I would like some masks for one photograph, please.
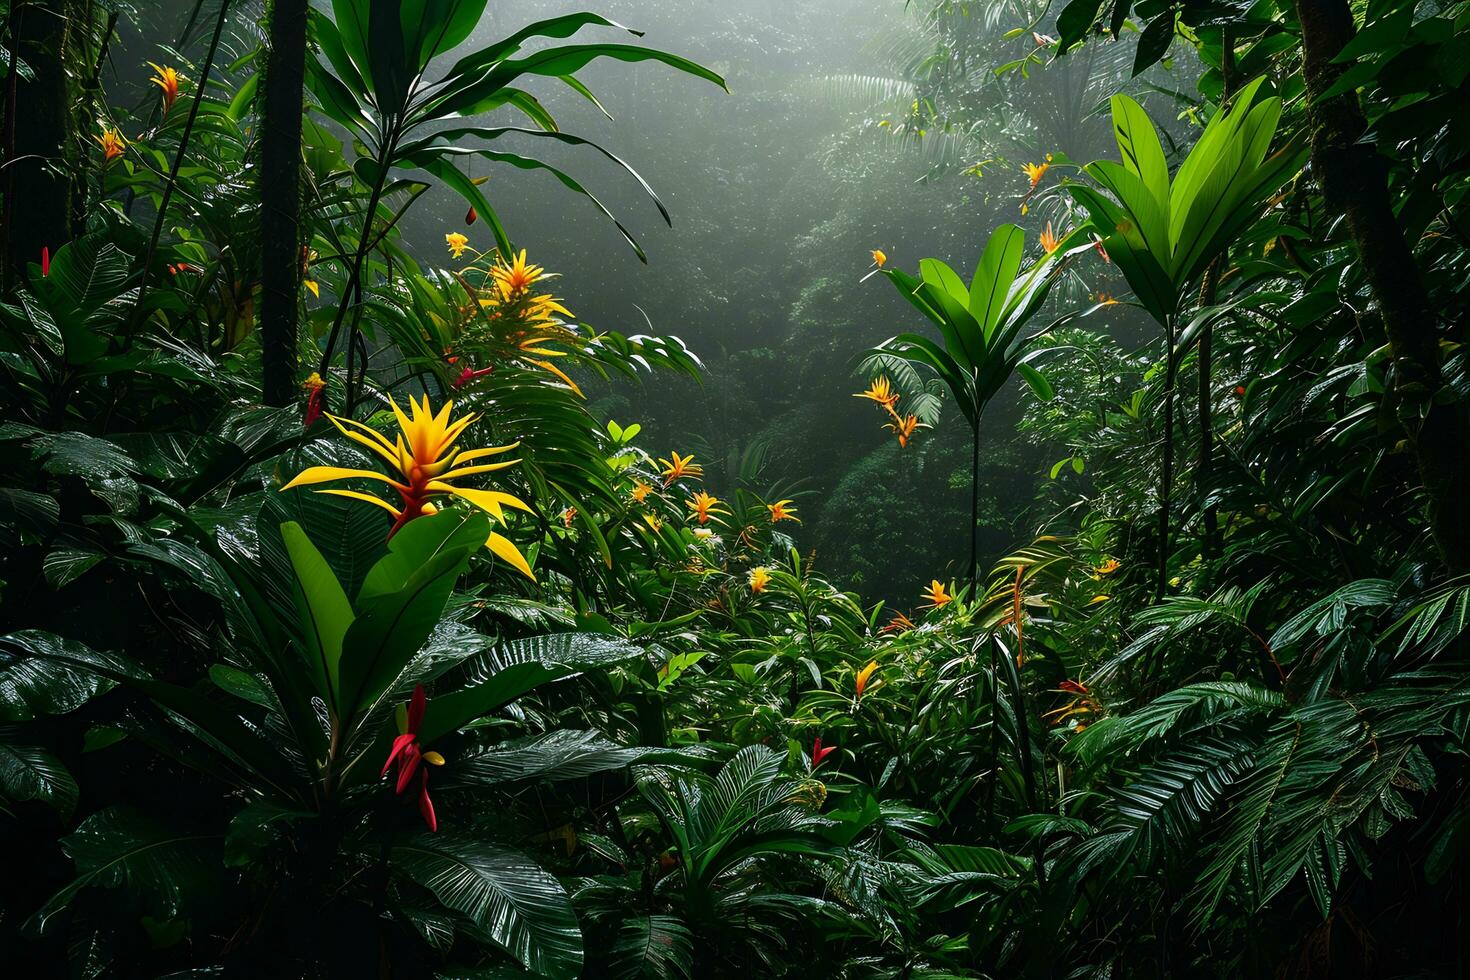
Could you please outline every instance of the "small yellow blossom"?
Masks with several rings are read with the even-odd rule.
[[[466,249],[468,244],[468,237],[458,232],[452,232],[445,235],[445,240],[453,258],[457,259],[461,257]]]
[[[1094,577],[1101,577],[1110,575],[1117,571],[1121,567],[1121,563],[1114,558],[1109,558],[1094,569]]]
[[[149,62],[147,63],[154,71],[156,76],[149,78],[150,82],[158,86],[161,90],[164,106],[164,115],[168,114],[176,100],[179,93],[180,76],[175,68],[162,66]]]
[[[856,393],[854,397],[864,398],[873,401],[896,418],[895,406],[900,397],[899,393],[893,391],[889,379],[884,375],[880,375],[871,382],[869,388],[862,392]]]
[[[801,523],[800,519],[795,516],[795,507],[791,506],[792,500],[784,499],[771,504],[766,505],[770,515],[772,523],[777,523],[784,520],[788,520]]]
[[[875,660],[870,662],[856,675],[855,682],[855,699],[861,699],[865,692],[872,676],[879,668],[878,664]]]
[[[104,126],[102,136],[93,136],[104,152],[104,163],[109,164],[116,159],[124,155],[126,142],[117,129]]]
[[[1022,168],[1029,180],[1031,189],[1035,189],[1051,166],[1052,154],[1048,153],[1041,164],[1025,163]]]
[[[882,428],[895,433],[901,448],[906,448],[907,444],[919,425],[917,418],[911,414],[901,418],[895,414],[893,422],[885,424]]]
[[[682,458],[677,451],[673,451],[669,460],[658,460],[665,487],[677,480],[686,477],[699,480],[703,475],[703,467],[695,463],[693,454]]]
[[[730,511],[720,508],[721,500],[708,492],[700,491],[686,503],[693,515],[701,525],[707,524],[712,516],[728,515]]]
[[[748,585],[752,593],[759,593],[763,591],[771,580],[771,576],[769,570],[764,567],[757,567],[750,570],[748,578]]]
[[[939,580],[935,579],[930,584],[926,591],[921,593],[921,597],[929,601],[920,608],[939,609],[953,601],[953,595],[946,591],[945,587]]]
[[[641,480],[637,480],[631,492],[631,496],[634,501],[641,504],[646,500],[652,490],[652,486],[646,483]]]

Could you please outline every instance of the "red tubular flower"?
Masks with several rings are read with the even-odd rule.
[[[811,756],[812,763],[811,767],[813,771],[820,766],[826,757],[836,751],[836,746],[823,747],[821,737],[817,736],[814,740]]]
[[[426,692],[421,684],[416,686],[406,712],[406,721],[403,732],[395,738],[381,775],[386,775],[396,762],[397,768],[395,792],[401,796],[413,781],[414,775],[418,775],[417,803],[419,810],[431,832],[437,830],[437,819],[427,787],[428,770],[420,764],[442,766],[445,760],[439,753],[422,749],[417,737],[417,731],[422,722],[426,707]]]
[[[490,374],[493,370],[493,366],[476,370],[469,367],[465,367],[462,372],[451,385],[454,390],[459,390],[465,385],[483,376]],[[451,363],[458,359],[454,358]]]
[[[303,428],[309,428],[323,413],[325,406],[325,383],[317,372],[313,372],[303,384],[308,393],[308,401],[306,410],[303,420]]]
[[[465,225],[473,225],[477,218],[477,214],[476,210],[473,206],[468,209],[465,218]]]
[[[41,273],[43,277],[49,276],[50,264],[50,256],[49,247],[43,246],[41,253]]]

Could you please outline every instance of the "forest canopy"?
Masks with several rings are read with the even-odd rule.
[[[1470,3],[1409,0],[910,0],[683,3],[448,0],[9,0],[0,9],[0,755],[0,964],[39,977],[721,978],[1464,977],[1469,954],[1462,912],[1470,879],[1470,395],[1465,331],[1470,319]]]

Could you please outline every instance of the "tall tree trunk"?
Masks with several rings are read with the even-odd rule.
[[[308,0],[273,0],[269,23],[269,51],[264,80],[259,188],[262,210],[260,223],[262,300],[260,325],[263,356],[263,394],[267,405],[288,405],[297,394],[297,339],[302,241],[300,226],[303,93]]]
[[[1342,214],[1378,308],[1392,354],[1397,395],[1423,417],[1405,420],[1427,497],[1431,532],[1446,563],[1456,571],[1470,570],[1470,509],[1465,506],[1470,487],[1465,459],[1470,440],[1470,423],[1462,403],[1436,401],[1443,385],[1436,318],[1411,248],[1393,214],[1386,163],[1371,142],[1360,142],[1367,125],[1365,117],[1353,91],[1324,100],[1322,96],[1354,62],[1335,63],[1333,59],[1356,34],[1347,0],[1294,0],[1303,36],[1305,83],[1310,100],[1312,162],[1328,205]]]
[[[68,175],[76,152],[71,130],[70,97],[65,58],[69,22],[66,0],[36,0],[30,3],[12,5],[13,50],[34,71],[29,81],[15,73],[12,78],[14,101],[7,105],[4,154],[4,213],[3,222],[5,281],[7,286],[23,276],[28,262],[40,262],[43,247],[54,253],[71,238],[71,183]]]

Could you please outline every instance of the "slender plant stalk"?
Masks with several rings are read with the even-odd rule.
[[[143,308],[143,302],[149,283],[150,275],[167,212],[177,181],[178,174],[186,155],[191,139],[193,130],[213,66],[219,43],[231,4],[231,0],[222,0],[219,12],[190,108],[159,206],[145,256],[139,293],[134,309],[134,315]]]
[[[1164,422],[1162,470],[1160,484],[1158,541],[1158,557],[1155,600],[1162,598],[1166,586],[1169,555],[1170,515],[1170,500],[1172,493],[1174,458],[1174,411],[1177,362],[1176,349],[1176,317],[1171,314],[1165,322],[1166,342],[1165,348],[1166,364],[1164,388]]]

